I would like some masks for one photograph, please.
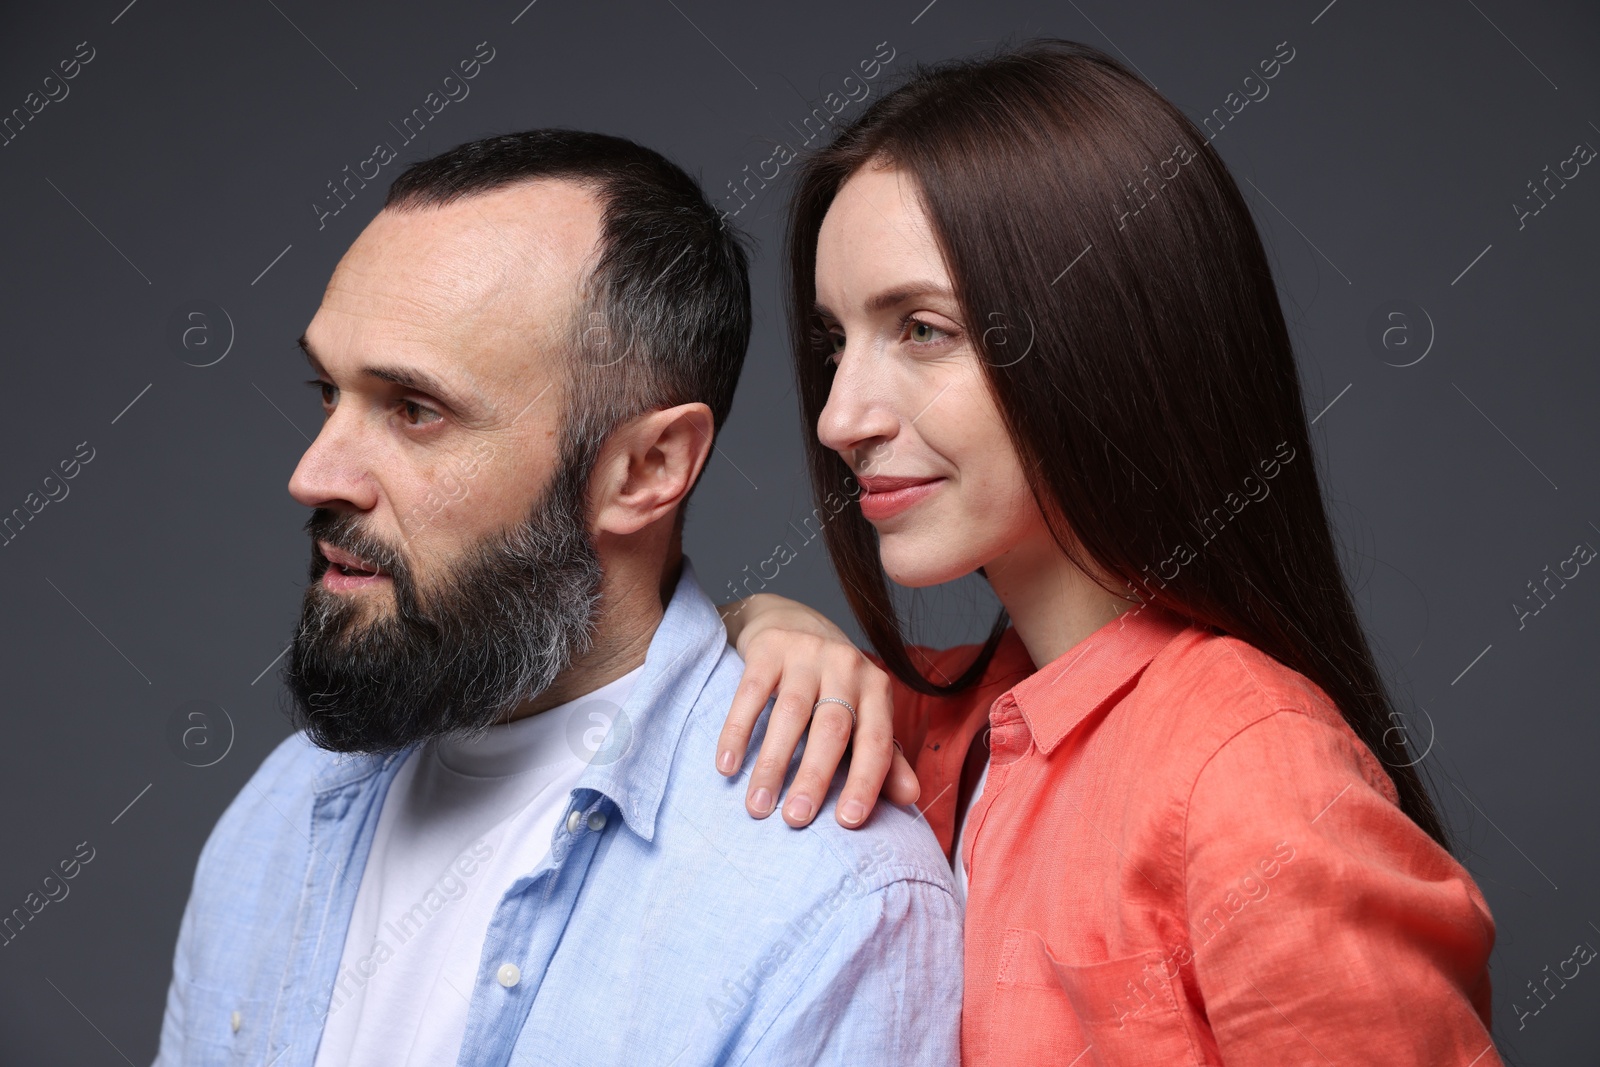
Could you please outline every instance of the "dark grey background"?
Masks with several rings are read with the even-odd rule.
[[[295,344],[331,271],[404,163],[487,133],[562,124],[628,135],[668,153],[721,195],[885,40],[897,53],[872,95],[905,67],[1040,33],[1077,38],[1122,55],[1198,122],[1287,40],[1295,58],[1214,138],[1257,214],[1298,345],[1313,427],[1352,581],[1445,809],[1496,917],[1496,1034],[1508,1060],[1542,1064],[1596,1063],[1600,976],[1586,969],[1520,1029],[1512,1004],[1537,1007],[1525,984],[1600,935],[1594,784],[1599,577],[1586,569],[1520,629],[1514,604],[1581,542],[1600,546],[1592,318],[1600,177],[1588,166],[1520,229],[1514,204],[1581,142],[1600,145],[1595,54],[1600,17],[1591,4],[1489,0],[1181,4],[972,0],[756,5],[718,0],[327,5],[300,0],[99,0],[91,4],[7,4],[0,42],[0,114],[8,113],[84,40],[96,56],[0,155],[6,406],[0,425],[0,515],[9,513],[85,440],[95,457],[0,553],[4,735],[0,745],[0,914],[11,912],[83,841],[95,857],[0,953],[0,1060],[7,1064],[145,1064],[154,1054],[173,942],[196,856],[216,816],[287,729],[274,667],[295,622],[310,553],[285,483],[321,418]],[[779,312],[777,257],[783,190],[771,186],[735,219],[755,236],[756,331],[735,410],[694,504],[688,550],[713,593],[767,557],[809,508]],[[379,178],[319,231],[310,203],[354,164],[483,40],[496,57]],[[226,357],[208,367],[186,365],[167,325],[200,299],[222,306],[236,334]],[[925,603],[923,638],[950,643],[980,635],[989,605],[971,584]],[[811,543],[770,587],[844,613],[820,543]],[[1388,348],[1368,343],[1369,323],[1395,299],[1415,306]],[[171,743],[173,717],[211,711],[188,747]],[[228,326],[213,313],[213,354]]]

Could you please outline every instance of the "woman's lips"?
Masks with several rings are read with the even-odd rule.
[[[945,478],[882,477],[863,477],[858,480],[865,491],[859,499],[863,515],[868,521],[879,522],[901,513],[930,496],[944,483]]]

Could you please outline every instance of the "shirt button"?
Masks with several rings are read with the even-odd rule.
[[[570,813],[566,823],[566,827],[569,834],[576,834],[581,824],[582,818],[581,813],[575,809]]]
[[[496,976],[498,981],[503,987],[512,988],[520,982],[520,970],[515,964],[505,963],[498,970]]]
[[[242,1016],[240,1012],[236,1010],[232,1012],[230,1021],[232,1031],[236,1033],[240,1030],[242,1023]]]
[[[603,830],[607,821],[605,814],[600,811],[595,811],[589,815],[587,822],[589,829],[597,832]]]

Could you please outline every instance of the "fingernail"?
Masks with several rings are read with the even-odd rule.
[[[789,818],[796,821],[803,821],[809,818],[813,810],[812,802],[805,796],[792,797],[787,806],[787,813]]]
[[[862,821],[865,816],[866,810],[864,804],[857,800],[851,800],[844,803],[840,813],[843,819],[847,824],[854,825]]]
[[[724,750],[719,754],[717,764],[718,768],[722,773],[727,774],[732,772],[735,764],[734,755],[731,750]]]
[[[765,786],[757,789],[751,798],[751,803],[754,810],[763,815],[770,813],[773,807],[773,798],[771,792]]]

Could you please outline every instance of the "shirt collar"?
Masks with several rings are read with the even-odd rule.
[[[727,648],[726,629],[713,603],[700,587],[689,559],[683,556],[680,576],[662,619],[648,647],[645,662],[629,696],[616,715],[606,742],[595,755],[573,788],[594,790],[613,800],[631,831],[648,841],[652,840],[656,820],[681,737],[705,684]],[[707,769],[708,789],[716,776]]]
[[[339,753],[316,749],[314,755],[320,762],[313,778],[313,792],[319,796],[336,791],[393,768],[397,770],[399,762],[417,746],[415,742],[393,752],[377,753]],[[309,747],[313,747],[308,738],[303,741]]]
[[[1117,695],[1140,674],[1159,651],[1190,624],[1188,619],[1148,602],[1113,619],[1010,690],[997,704],[1010,700],[1020,712],[1037,748],[1046,755],[1086,718]]]

